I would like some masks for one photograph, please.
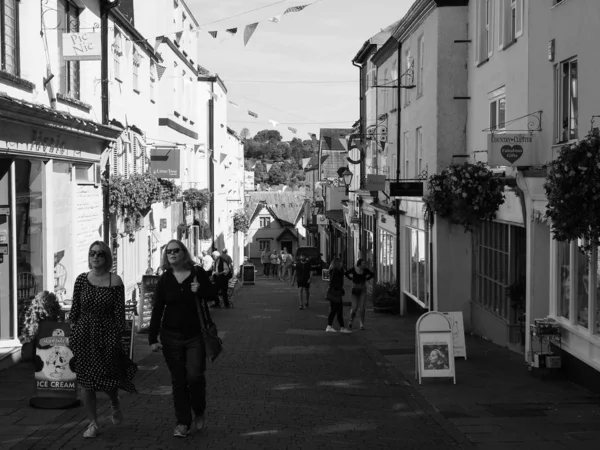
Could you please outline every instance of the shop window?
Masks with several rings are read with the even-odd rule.
[[[482,221],[480,227],[473,233],[474,245],[474,301],[490,311],[507,320],[511,318],[511,306],[507,294],[507,287],[525,273],[526,246],[525,229],[521,227],[495,222]]]
[[[555,111],[556,143],[563,143],[572,140],[578,139],[578,59],[572,59],[555,65]]]
[[[500,0],[499,7],[498,33],[499,43],[499,49],[502,49],[514,43],[523,33],[523,15],[524,9],[523,0]]]
[[[60,93],[68,97],[75,99],[80,99],[80,65],[79,61],[67,61],[63,59],[63,33],[77,33],[79,30],[79,19],[80,9],[68,0],[58,0],[58,20],[59,26],[57,35],[58,37],[58,50],[60,61]]]
[[[17,296],[19,315],[19,331],[23,325],[22,320],[24,312],[35,295],[44,285],[43,271],[44,266],[43,215],[43,178],[44,166],[43,162],[35,160],[28,161],[17,159],[15,163],[16,213],[17,275]]]
[[[428,278],[427,269],[427,255],[426,232],[422,230],[407,227],[405,230],[407,255],[408,261],[406,282],[404,286],[404,291],[411,297],[421,303],[424,307],[428,307],[427,282]]]
[[[391,282],[395,280],[395,236],[379,228],[378,233],[378,255],[377,280],[383,282]]]
[[[19,0],[0,0],[0,43],[1,69],[15,76],[20,76],[19,45]]]
[[[75,278],[74,276],[75,266],[73,259],[73,242],[72,224],[73,198],[71,182],[71,176],[70,163],[53,162],[53,172],[52,181],[53,189],[52,208],[54,219],[54,237],[53,241],[54,261],[54,291],[60,301],[68,298],[72,298],[72,289]]]
[[[261,252],[267,250],[265,251],[270,251],[270,240],[259,240],[259,249]]]
[[[121,61],[123,54],[123,50],[122,35],[115,25],[114,30],[114,41],[112,50],[113,58],[113,75],[116,80],[121,81]]]
[[[260,227],[262,228],[266,228],[270,227],[271,219],[271,217],[260,217]]]

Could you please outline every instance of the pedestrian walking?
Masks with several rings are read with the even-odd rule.
[[[162,257],[165,272],[159,280],[156,287],[154,304],[149,329],[148,341],[152,351],[157,352],[161,350],[170,373],[172,384],[172,391],[176,421],[174,436],[184,438],[194,426],[197,430],[202,430],[205,424],[206,394],[206,354],[199,316],[200,312],[208,324],[212,324],[212,319],[203,294],[208,287],[209,281],[207,274],[201,267],[194,267],[188,249],[181,241],[171,240],[167,245]],[[198,309],[197,302],[201,305]]]
[[[374,275],[369,269],[363,267],[363,259],[358,259],[354,267],[345,272],[345,276],[352,281],[352,307],[350,311],[350,317],[348,327],[352,329],[352,324],[357,312],[359,313],[360,325],[360,329],[364,330],[365,317],[366,287],[366,282],[372,279]]]
[[[270,258],[269,253],[267,248],[265,248],[261,253],[261,262],[263,266],[263,276],[267,277],[269,276],[270,268]]]
[[[232,258],[228,255],[228,250],[225,248],[223,248],[221,253],[221,257],[225,260],[231,269],[233,269],[233,262]]]
[[[300,261],[297,265],[296,269],[297,275],[297,280],[299,299],[299,309],[301,310],[309,306],[311,275],[312,275],[311,266],[305,254],[301,254]]]
[[[333,321],[336,316],[340,327],[340,332],[345,333],[350,333],[350,330],[346,329],[344,325],[343,312],[343,297],[345,293],[343,285],[345,272],[342,266],[340,258],[334,258],[329,268],[330,279],[329,282],[329,287],[326,296],[330,303],[330,312],[328,318],[328,324],[326,328],[326,332],[336,332],[335,328],[333,328]]]
[[[207,250],[203,250],[202,253],[202,267],[209,277],[213,274],[212,273],[214,261],[212,257]]]
[[[292,279],[292,270],[293,258],[291,254],[284,248],[282,251],[282,274],[281,279],[284,281],[288,281],[286,279],[289,273],[289,281],[293,280]]]
[[[123,348],[121,339],[125,324],[125,294],[123,282],[119,276],[110,272],[112,265],[112,254],[109,247],[103,241],[95,241],[90,246],[88,256],[88,266],[91,271],[80,274],[76,279],[73,292],[73,301],[69,319],[71,323],[70,343],[74,356],[77,381],[82,388],[82,397],[86,413],[90,421],[84,433],[84,438],[95,438],[99,429],[97,420],[96,399],[96,391],[105,391],[110,399],[113,424],[118,425],[124,420],[118,395],[118,389],[136,393],[137,391],[132,381],[138,368]]]
[[[230,304],[228,296],[229,281],[232,277],[232,268],[225,258],[224,258],[216,251],[212,253],[214,260],[214,266],[213,273],[214,281],[216,285],[218,293],[222,296],[225,309],[226,308],[230,308]],[[220,303],[217,298],[214,307],[216,308],[220,308]]]
[[[276,250],[273,250],[270,256],[270,260],[271,270],[272,276],[276,277],[278,276],[280,260]]]

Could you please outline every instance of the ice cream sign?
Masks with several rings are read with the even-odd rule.
[[[538,165],[537,146],[537,137],[534,133],[518,134],[504,134],[494,133],[488,135],[488,164],[492,166],[531,166]]]

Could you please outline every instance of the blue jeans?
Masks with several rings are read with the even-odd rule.
[[[192,422],[192,410],[197,417],[204,414],[206,406],[206,380],[205,376],[206,364],[206,358],[203,337],[199,334],[187,340],[180,332],[172,330],[162,330],[161,335],[162,351],[172,379],[172,392],[177,423],[190,427]]]

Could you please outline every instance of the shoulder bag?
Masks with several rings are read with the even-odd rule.
[[[206,356],[210,362],[214,362],[223,350],[223,343],[221,339],[218,335],[218,331],[216,326],[211,320],[210,324],[205,318],[200,296],[197,294],[195,297],[196,305],[199,317],[200,325],[204,343]]]

